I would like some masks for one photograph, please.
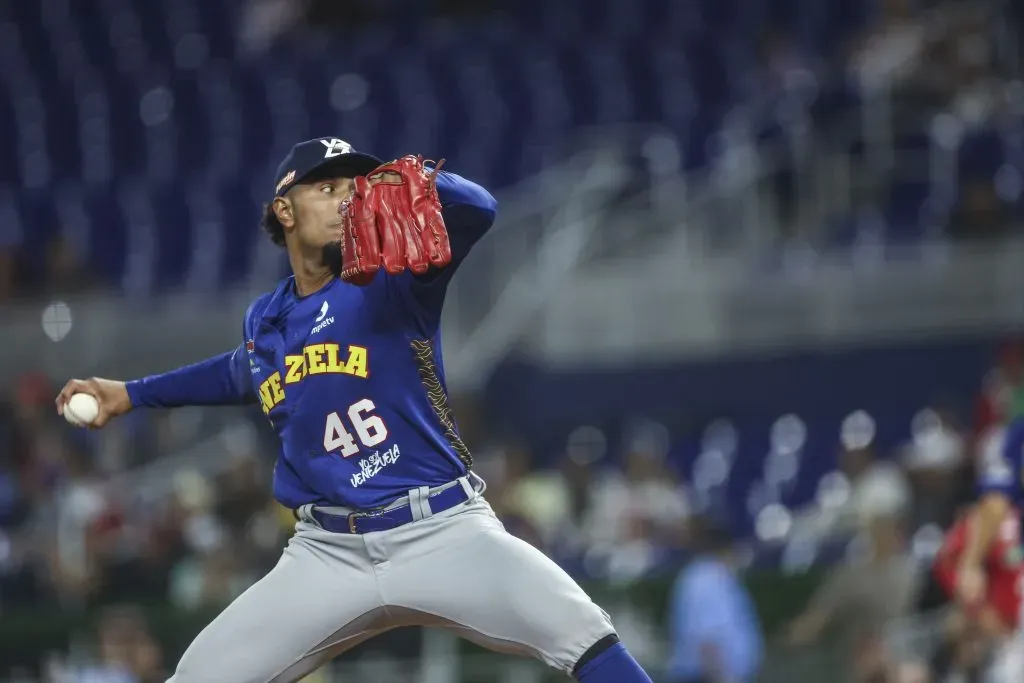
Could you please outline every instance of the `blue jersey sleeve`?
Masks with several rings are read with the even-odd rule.
[[[439,171],[437,182],[438,193],[442,206],[442,212],[449,238],[452,254],[452,263],[445,268],[418,275],[409,272],[401,274],[398,279],[401,287],[406,290],[419,314],[426,318],[434,318],[439,316],[447,286],[458,266],[465,258],[476,243],[494,223],[497,213],[497,203],[493,196],[481,186],[453,173]]]
[[[133,407],[177,407],[189,405],[225,405],[249,403],[256,399],[249,380],[247,355],[244,345],[239,345],[235,350],[215,356],[206,360],[164,373],[129,382],[125,385]]]
[[[492,225],[497,215],[497,202],[489,192],[479,185],[452,173],[441,171],[438,175],[437,183],[438,193],[442,206],[442,212],[449,235],[452,252],[452,265],[457,266],[468,254],[473,245],[479,240]],[[437,272],[440,274],[450,272],[450,267]],[[430,278],[430,273],[417,279]]]
[[[244,342],[233,350],[196,363],[163,373],[126,383],[126,388],[133,407],[161,407],[239,405],[255,402],[257,397],[250,379],[248,351]],[[250,340],[253,315],[259,305],[266,302],[269,297],[265,295],[252,303],[246,313],[243,325],[243,337]]]
[[[980,454],[978,477],[978,486],[980,493],[999,492],[1015,498],[1019,494],[1024,483],[1024,456],[1024,418],[1017,418],[1010,423],[1002,436],[1001,443],[989,451]]]

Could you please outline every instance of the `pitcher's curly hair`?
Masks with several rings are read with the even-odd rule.
[[[270,237],[274,244],[281,246],[285,246],[285,235],[284,228],[273,209],[272,203],[266,203],[263,208],[263,214],[260,221],[260,226]]]

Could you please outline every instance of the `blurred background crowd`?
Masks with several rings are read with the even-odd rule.
[[[492,189],[501,206],[498,224],[462,267],[446,303],[445,355],[456,415],[496,509],[511,531],[547,552],[609,608],[629,648],[662,681],[679,642],[672,617],[685,592],[672,588],[697,556],[726,557],[740,568],[758,615],[749,627],[765,640],[762,680],[909,682],[965,681],[985,664],[984,644],[961,637],[929,582],[927,568],[946,530],[973,497],[975,463],[999,447],[1002,427],[1020,408],[1024,306],[1024,81],[1020,80],[1024,6],[1011,0],[345,0],[42,0],[0,3],[0,374],[6,386],[0,407],[0,682],[159,682],[209,617],[274,565],[295,521],[269,495],[277,444],[256,410],[137,411],[99,432],[72,429],[53,412],[55,391],[71,376],[135,377],[190,362],[236,345],[245,304],[286,272],[281,254],[256,227],[277,161],[296,140],[333,134],[383,158],[419,152]],[[534,683],[549,675],[535,665],[492,657],[441,636],[401,632],[382,638],[316,675],[317,680]]]

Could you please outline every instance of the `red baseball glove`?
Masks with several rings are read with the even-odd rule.
[[[382,165],[366,176],[355,178],[354,194],[339,207],[343,225],[342,249],[343,255],[342,279],[358,285],[367,285],[381,268],[391,274],[398,274],[407,269],[422,275],[432,266],[440,268],[451,262],[451,250],[436,187],[436,178],[443,160],[431,170],[425,168],[423,157],[409,155]]]

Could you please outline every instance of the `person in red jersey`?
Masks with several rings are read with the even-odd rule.
[[[1020,585],[1024,571],[1024,558],[1020,545],[1020,513],[1015,507],[1003,522],[996,537],[990,547],[984,565],[987,580],[986,593],[982,602],[961,605],[967,612],[981,619],[995,618],[1004,630],[1016,630],[1020,625],[1021,597]],[[958,567],[971,530],[972,517],[969,513],[959,520],[950,530],[936,559],[935,572],[940,584],[950,596],[955,595]]]
[[[960,565],[965,548],[969,545],[976,521],[972,510],[961,518],[949,531],[937,556],[933,570],[937,581],[950,598],[954,599],[972,627],[993,643],[992,665],[989,674],[993,681],[1024,680],[1024,654],[1020,638],[1022,598],[1021,586],[1024,579],[1024,556],[1021,549],[1020,527],[1021,517],[1018,508],[1012,508],[1001,523],[984,559],[985,593],[981,601],[965,602],[957,592]]]

